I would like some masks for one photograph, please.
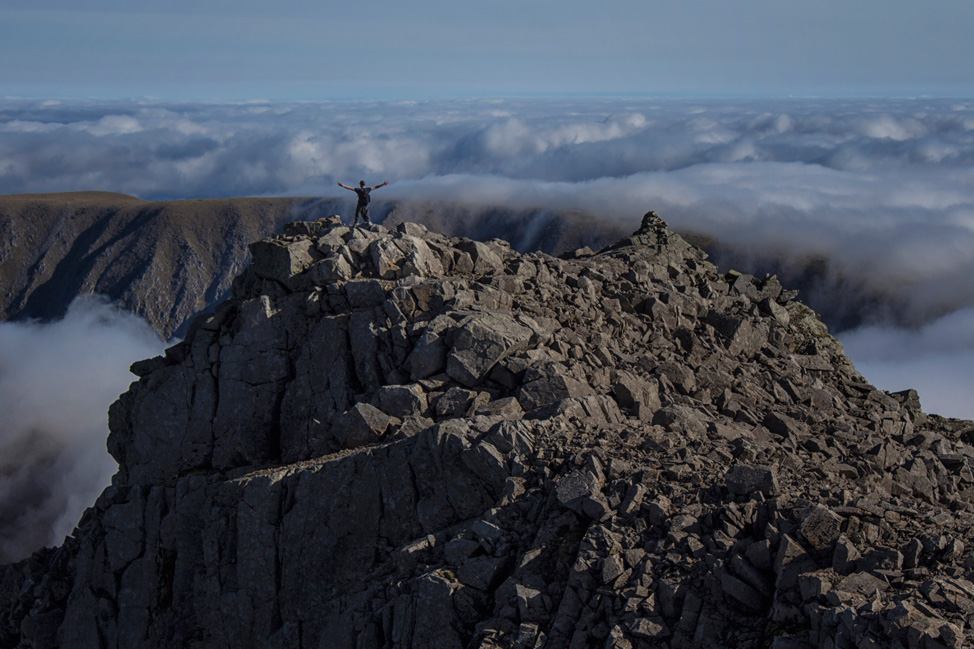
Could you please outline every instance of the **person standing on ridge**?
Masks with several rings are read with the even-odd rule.
[[[364,180],[360,180],[359,187],[352,187],[339,182],[339,186],[355,192],[358,198],[353,222],[352,226],[356,225],[360,216],[365,224],[369,224],[370,222],[368,211],[368,207],[370,200],[370,192],[374,190],[385,186],[389,184],[387,181],[373,187],[366,187]]]

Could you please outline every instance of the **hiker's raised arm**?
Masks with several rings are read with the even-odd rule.
[[[373,187],[372,190],[373,190],[389,185],[389,181],[385,181],[380,184]]]
[[[353,190],[354,192],[354,188],[351,187],[340,182],[338,182],[338,184],[339,186],[349,190]]]

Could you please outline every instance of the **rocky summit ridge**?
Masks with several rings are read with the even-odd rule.
[[[861,378],[817,317],[774,279],[720,272],[652,212],[636,233],[597,253],[584,249],[558,258],[539,253],[517,254],[504,242],[449,238],[412,223],[349,229],[337,218],[288,224],[281,235],[251,244],[253,263],[234,281],[231,299],[194,321],[184,342],[132,368],[141,378],[111,407],[109,449],[120,465],[115,478],[64,544],[0,570],[0,646],[9,647],[549,648],[957,648],[974,644],[974,561],[972,555],[974,424],[925,416],[914,391],[889,395]]]

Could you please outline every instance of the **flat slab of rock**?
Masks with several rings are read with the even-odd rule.
[[[466,386],[477,386],[497,363],[514,353],[526,348],[532,337],[532,330],[506,315],[485,314],[471,319],[461,326],[455,333],[451,349],[447,357],[446,373],[452,378]]]
[[[386,413],[367,403],[357,403],[340,417],[333,427],[333,432],[345,448],[354,448],[378,442],[393,420]]]
[[[300,240],[295,242],[284,242],[274,239],[264,239],[249,246],[254,261],[252,266],[254,273],[261,277],[283,282],[302,272],[315,261],[317,252],[313,241],[309,239]]]
[[[730,468],[725,475],[726,486],[731,493],[737,495],[750,495],[759,492],[768,497],[774,496],[778,491],[779,487],[775,471],[772,467],[760,465],[749,465],[739,464]]]
[[[401,418],[424,415],[428,407],[426,394],[418,383],[404,385],[387,385],[378,389],[372,403],[385,413],[393,417]]]

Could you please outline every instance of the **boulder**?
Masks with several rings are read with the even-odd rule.
[[[512,354],[527,348],[532,338],[532,330],[508,316],[484,314],[472,317],[461,325],[453,335],[452,344],[446,360],[446,373],[453,379],[466,386],[477,386],[495,365]]]
[[[303,239],[292,242],[280,241],[276,239],[264,239],[250,245],[249,249],[253,259],[251,267],[256,276],[284,283],[305,270],[316,260],[317,249],[311,239]]]
[[[428,407],[426,393],[418,383],[403,385],[388,385],[380,387],[376,392],[372,404],[390,416],[402,419],[407,417],[424,415]]]
[[[751,496],[756,493],[760,493],[767,497],[775,496],[780,491],[775,470],[771,466],[738,464],[731,467],[725,475],[725,483],[729,491],[735,495]]]
[[[818,551],[830,551],[833,545],[840,536],[842,520],[826,507],[817,504],[808,514],[802,522],[800,529],[802,538],[813,548]]]
[[[548,365],[541,371],[533,371],[526,373],[523,385],[517,390],[517,398],[520,404],[527,410],[531,410],[569,398],[592,395],[593,391],[586,381],[571,377],[564,368],[555,365]]]
[[[503,267],[503,262],[500,256],[489,245],[476,241],[466,240],[461,242],[455,247],[459,250],[469,255],[473,264],[473,272],[479,274],[484,274]]]
[[[332,425],[333,434],[345,448],[354,448],[378,442],[386,432],[393,420],[390,416],[370,404],[364,403],[358,403],[340,416]]]

